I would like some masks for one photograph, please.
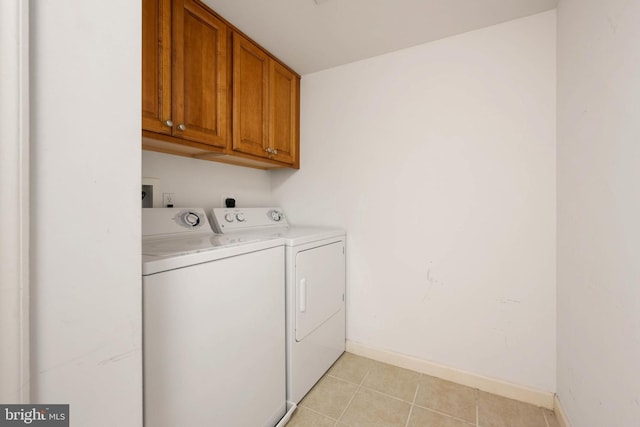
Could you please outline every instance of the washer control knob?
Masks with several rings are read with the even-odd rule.
[[[226,213],[224,217],[227,222],[232,222],[234,221],[234,217],[233,214],[229,213]]]
[[[200,218],[197,213],[193,212],[187,212],[183,217],[185,223],[190,226],[195,227],[199,226],[200,224]]]
[[[278,222],[282,220],[283,214],[280,212],[276,210],[273,210],[269,212],[269,214],[272,220]]]
[[[235,217],[239,222],[243,222],[245,221],[245,217],[243,213],[237,213],[235,216]]]
[[[185,210],[178,213],[173,219],[181,226],[187,228],[199,228],[202,224],[202,219],[196,211]]]

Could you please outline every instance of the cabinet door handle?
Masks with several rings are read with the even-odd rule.
[[[168,127],[173,127],[173,123],[174,124],[172,120],[167,120],[163,123]]]
[[[182,131],[186,130],[186,125],[184,124],[179,124],[178,127],[179,130]]]
[[[274,151],[273,149],[273,154],[276,155],[278,154],[278,150],[276,148]]]
[[[268,153],[273,153],[273,150],[269,147],[268,147],[264,150]]]
[[[306,311],[307,301],[307,283],[306,278],[304,278],[300,280],[299,289],[299,310],[300,312],[304,312]]]

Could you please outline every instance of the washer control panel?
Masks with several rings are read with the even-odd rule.
[[[285,214],[281,208],[269,207],[271,208],[214,208],[212,211],[211,222],[215,231],[219,233],[224,233],[232,231],[239,231],[260,228],[268,228],[287,227],[288,223]]]
[[[166,235],[172,234],[179,235],[192,235],[205,233],[209,233],[213,234],[209,225],[207,216],[203,208],[142,208],[142,233],[143,237]]]

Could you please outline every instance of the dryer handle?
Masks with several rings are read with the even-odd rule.
[[[307,301],[307,282],[306,278],[304,278],[300,280],[299,285],[299,310],[300,312],[304,312],[306,311]]]

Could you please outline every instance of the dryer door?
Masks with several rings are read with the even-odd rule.
[[[330,318],[341,310],[344,306],[345,276],[345,265],[344,242],[340,241],[298,252],[296,256],[296,270],[295,274],[296,286],[295,331],[296,341],[300,342],[308,335]]]

